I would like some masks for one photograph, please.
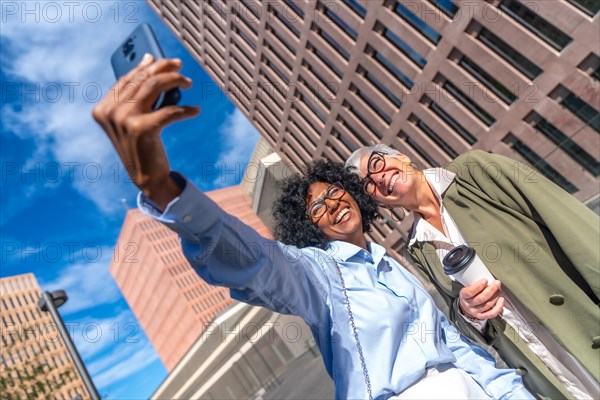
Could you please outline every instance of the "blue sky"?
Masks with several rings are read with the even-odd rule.
[[[200,105],[203,110],[200,118],[172,125],[162,133],[173,168],[192,179],[203,191],[238,184],[244,167],[259,136],[253,127],[222,93],[143,1],[103,2],[25,2],[1,1],[0,56],[0,75],[2,82],[0,149],[2,169],[0,209],[0,225],[2,248],[0,277],[33,272],[44,290],[65,289],[71,298],[60,310],[101,394],[111,399],[147,399],[167,374],[108,271],[117,237],[125,214],[122,198],[129,207],[135,207],[136,190],[128,180],[111,144],[90,116],[91,109],[115,81],[109,62],[113,49],[142,21],[152,25],[167,56],[178,57],[184,61],[183,73],[195,80],[193,88],[183,93],[182,103]],[[223,168],[241,173],[218,173]]]

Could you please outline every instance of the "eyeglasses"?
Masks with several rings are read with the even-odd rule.
[[[340,183],[336,182],[328,186],[325,192],[323,197],[317,199],[310,204],[307,210],[307,214],[310,219],[316,224],[320,219],[326,212],[328,207],[325,201],[326,199],[335,200],[340,200],[346,191]]]
[[[375,182],[369,177],[373,174],[376,174],[384,170],[385,166],[385,153],[373,151],[369,157],[367,163],[367,173],[364,179],[364,188],[367,194],[371,196],[376,192],[377,186]]]

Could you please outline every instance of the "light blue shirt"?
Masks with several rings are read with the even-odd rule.
[[[340,265],[372,388],[373,398],[384,399],[400,393],[418,380],[430,366],[449,362],[464,370],[494,399],[533,398],[522,384],[521,378],[512,369],[496,369],[490,355],[461,336],[437,307],[420,282],[386,253],[384,247],[369,242],[370,252],[345,242],[333,241],[327,251],[312,247],[301,249],[263,238],[236,218],[227,214],[188,180],[181,195],[170,203],[161,215],[142,194],[138,198],[138,206],[145,213],[159,220],[180,235],[183,250],[192,267],[207,283],[229,287],[233,298],[250,304],[263,306],[275,312],[298,315],[309,325],[321,351],[327,371],[334,380],[337,399],[367,399],[368,394],[341,282],[335,264]]]

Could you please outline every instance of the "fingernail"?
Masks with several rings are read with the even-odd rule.
[[[145,65],[152,61],[152,55],[150,53],[146,53],[143,57],[142,61],[142,65]]]
[[[174,62],[178,64],[181,64],[182,63],[181,59],[177,58],[173,59]]]

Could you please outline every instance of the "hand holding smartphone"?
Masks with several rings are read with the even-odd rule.
[[[165,57],[153,31],[149,24],[143,23],[137,27],[115,51],[111,57],[111,64],[117,80],[138,65],[145,53],[149,53],[157,60]],[[181,98],[181,94],[180,89],[176,88],[160,94],[153,106],[154,110],[171,105],[177,105]]]

